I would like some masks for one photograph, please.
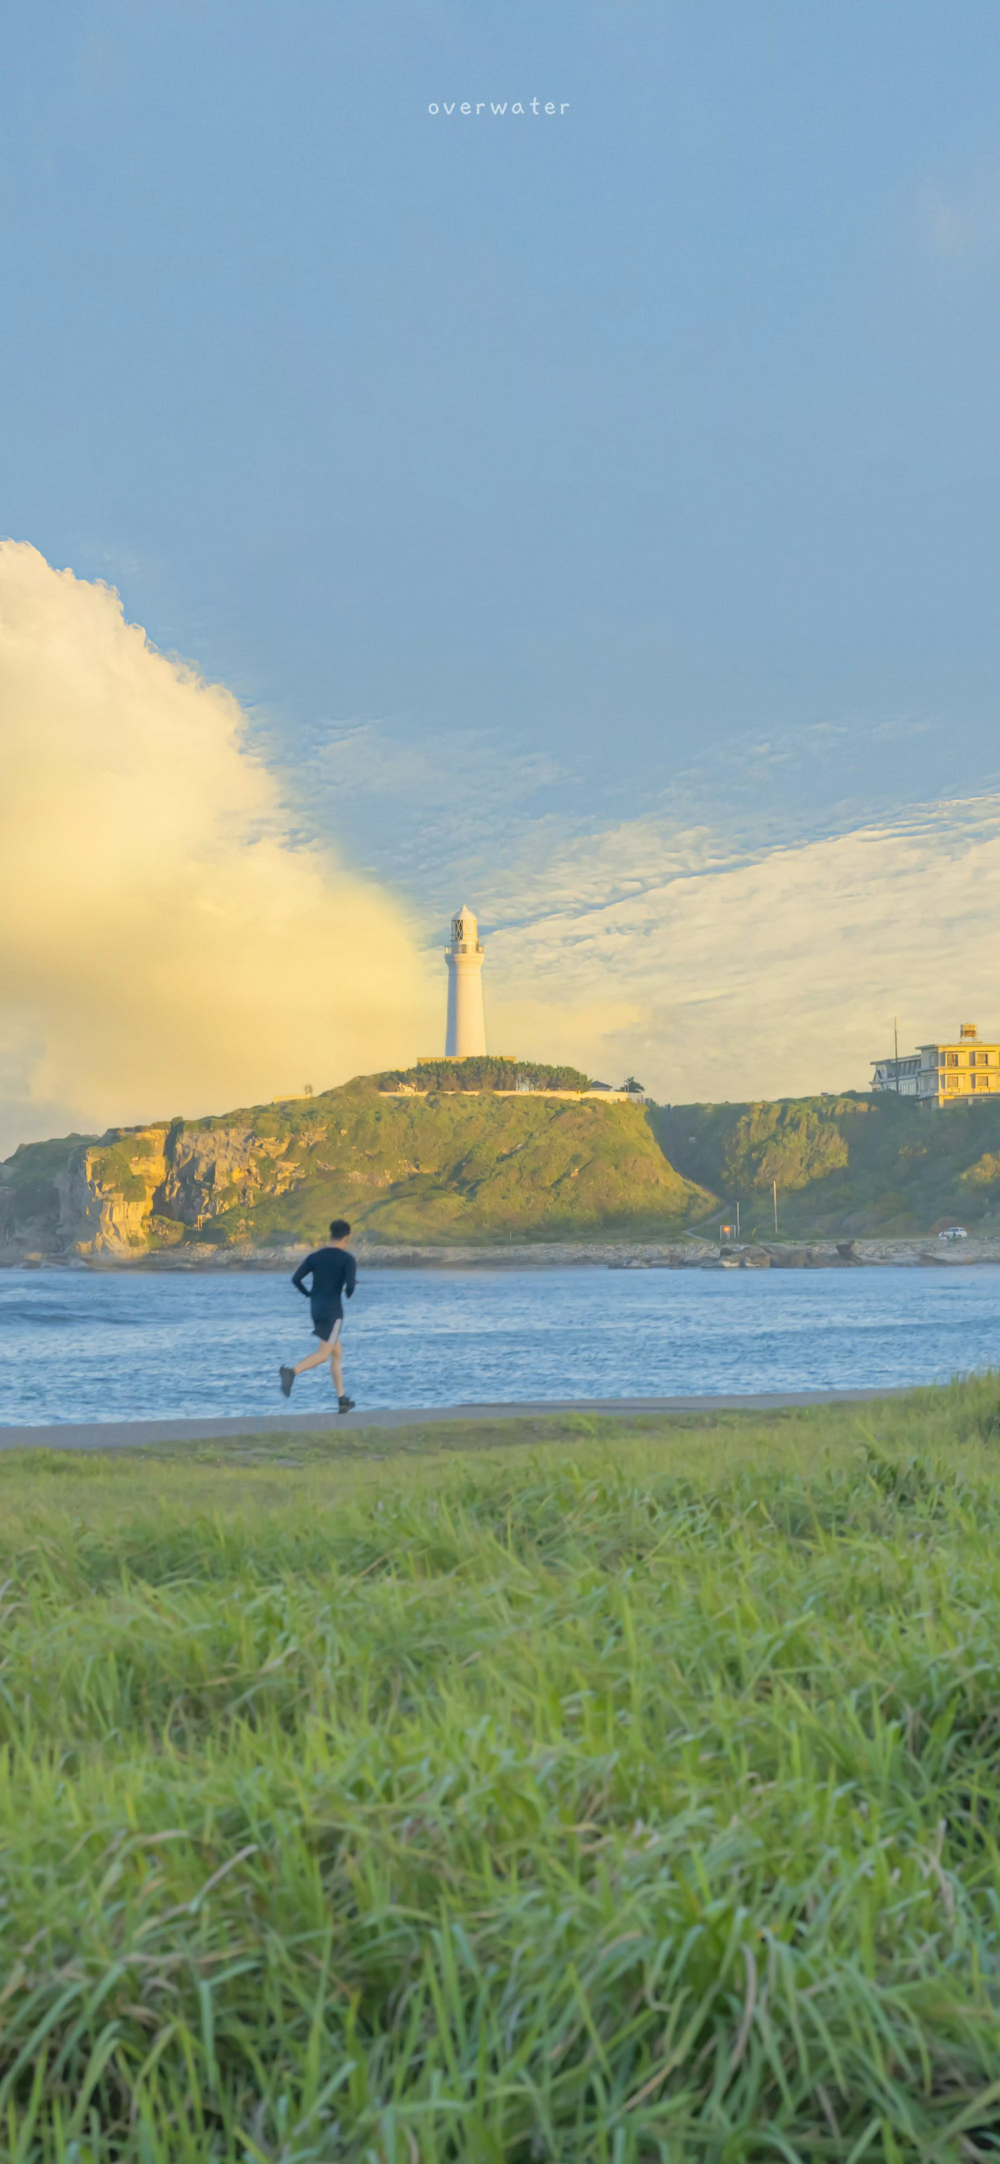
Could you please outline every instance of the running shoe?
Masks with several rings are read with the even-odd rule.
[[[280,1382],[282,1393],[287,1399],[290,1395],[293,1383],[295,1379],[295,1373],[293,1368],[283,1365],[279,1369]]]
[[[346,1395],[341,1395],[338,1400],[338,1412],[342,1415],[349,1413],[355,1406],[355,1401]]]

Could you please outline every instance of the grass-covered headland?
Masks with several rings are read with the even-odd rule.
[[[0,1680],[0,2154],[21,2164],[356,2164],[533,2164],[735,2164],[761,2159],[950,2163],[1000,2155],[998,1444],[996,1378],[877,1405],[620,1426],[585,1420],[503,1432],[300,1439],[294,1465],[243,1442],[144,1457],[2,1456],[3,1640]]]
[[[671,1239],[741,1207],[744,1236],[766,1238],[772,1228],[776,1188],[783,1236],[911,1237],[956,1224],[992,1236],[1000,1226],[1000,1167],[995,1100],[957,1104],[943,1113],[888,1093],[729,1104],[657,1105],[569,1095],[508,1094],[519,1074],[536,1092],[585,1090],[588,1077],[569,1067],[525,1067],[485,1057],[362,1077],[321,1094],[194,1120],[161,1120],[148,1126],[21,1146],[0,1168],[0,1263],[52,1259],[215,1261],[273,1254],[291,1244],[314,1245],[333,1216],[346,1215],[370,1254],[400,1244],[441,1249],[471,1245]]]

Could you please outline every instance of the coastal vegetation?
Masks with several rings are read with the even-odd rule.
[[[996,1378],[871,1405],[618,1424],[577,1418],[479,1428],[251,1438],[108,1457],[39,1452],[0,1457],[4,1656],[0,1705],[0,2142],[17,2164],[667,2164],[957,2163],[996,2156],[1000,2119],[997,1914],[1000,1781]]]
[[[512,1062],[436,1062],[355,1080],[337,1089],[197,1120],[167,1119],[138,1128],[24,1146],[0,1170],[0,1257],[134,1258],[177,1250],[265,1252],[316,1238],[332,1216],[346,1215],[369,1247],[412,1243],[428,1247],[516,1242],[671,1239],[741,1208],[741,1230],[749,1238],[772,1236],[776,1186],[780,1235],[899,1236],[931,1233],[953,1223],[989,1232],[1000,1226],[1000,1159],[994,1106],[969,1103],[940,1112],[885,1094],[663,1107],[584,1094],[589,1078],[562,1066],[516,1070],[534,1093],[514,1094]]]
[[[996,1230],[1000,1224],[1000,1163],[995,1106],[968,1103],[941,1112],[889,1094],[844,1095],[750,1103],[681,1105],[652,1110],[651,1120],[663,1150],[679,1170],[726,1201],[740,1199],[746,1233],[772,1231],[773,1187],[778,1186],[781,1229],[787,1233],[905,1236],[956,1223]]]
[[[582,1071],[571,1066],[515,1060],[496,1055],[474,1055],[461,1058],[430,1058],[422,1060],[414,1068],[388,1070],[375,1078],[379,1087],[386,1090],[403,1087],[454,1093],[467,1090],[513,1091],[519,1084],[524,1089],[586,1092],[594,1085]]]

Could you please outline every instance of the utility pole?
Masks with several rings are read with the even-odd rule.
[[[777,1192],[776,1178],[773,1182],[774,1224],[775,1236],[778,1232],[778,1215]]]
[[[898,1053],[898,1033],[897,1018],[894,1014],[894,1062],[896,1093],[899,1094],[900,1085],[899,1078]]]
[[[737,1240],[739,1243],[740,1237],[740,1206],[737,1200],[736,1207],[736,1226]]]

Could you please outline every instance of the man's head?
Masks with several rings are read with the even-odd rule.
[[[341,1244],[349,1237],[351,1230],[349,1222],[343,1219],[337,1219],[331,1222],[329,1229],[331,1241],[335,1244]]]

